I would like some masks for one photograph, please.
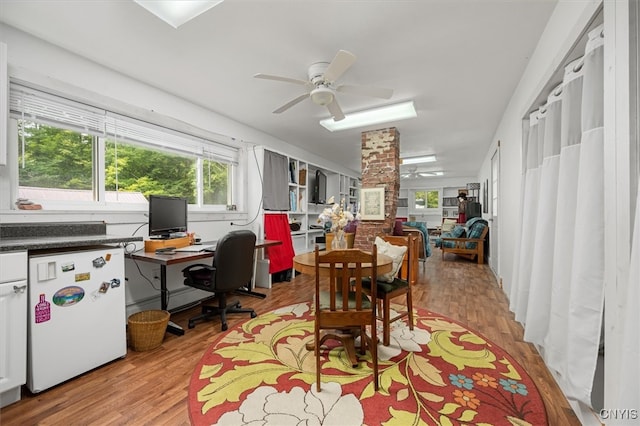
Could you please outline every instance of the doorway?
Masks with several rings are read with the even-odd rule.
[[[499,246],[498,242],[499,234],[498,206],[499,198],[499,156],[500,141],[498,141],[497,147],[491,158],[491,169],[489,187],[488,189],[489,193],[488,208],[489,206],[489,220],[490,224],[489,229],[489,264],[500,283],[499,272]]]

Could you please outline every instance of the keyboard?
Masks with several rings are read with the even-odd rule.
[[[215,250],[216,246],[215,242],[212,244],[197,244],[179,248],[175,249],[176,252],[191,252],[210,251]]]

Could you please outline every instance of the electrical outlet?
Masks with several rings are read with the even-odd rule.
[[[161,270],[159,269],[153,269],[152,272],[152,276],[154,280],[160,280],[161,274]]]

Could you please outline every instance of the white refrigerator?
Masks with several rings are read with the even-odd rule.
[[[115,359],[126,356],[126,325],[124,259],[123,248],[102,246],[84,250],[59,251],[29,256],[29,272],[27,386],[35,394]]]

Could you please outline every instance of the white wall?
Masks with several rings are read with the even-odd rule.
[[[437,189],[441,190],[444,188],[465,188],[467,183],[474,182],[479,182],[476,177],[470,176],[466,177],[458,177],[454,178],[440,177],[426,177],[407,179],[401,180],[400,193],[400,198],[408,197],[408,191],[413,190]],[[409,208],[398,208],[397,216],[416,216],[416,221],[427,222],[428,228],[434,228],[441,225],[442,221],[442,216],[441,212],[436,214],[421,214],[417,215],[409,211]]]
[[[109,110],[182,130],[196,131],[200,135],[238,146],[245,146],[245,155],[241,161],[251,169],[253,160],[252,146],[263,145],[271,149],[341,173],[352,175],[359,174],[301,149],[180,98],[161,91],[42,40],[0,23],[0,41],[7,44],[9,77],[29,82]],[[102,208],[80,211],[47,210],[35,211],[13,210],[16,195],[14,186],[17,179],[17,146],[8,146],[8,166],[0,166],[0,223],[84,221],[106,221],[108,234],[147,236],[145,209],[121,211],[106,211]],[[206,240],[216,239],[231,229],[248,228],[258,232],[263,231],[257,223],[232,228],[231,223],[245,223],[256,216],[255,203],[248,205],[247,199],[256,197],[257,182],[248,186],[246,170],[240,177],[237,187],[240,192],[238,206],[245,211],[217,213],[189,212],[189,228]],[[137,265],[128,259],[126,267],[128,312],[159,306],[158,287],[158,267],[140,262]],[[180,268],[170,268],[168,288],[175,290],[169,306],[174,307],[196,299],[195,290],[183,288]],[[143,248],[140,242],[136,248]],[[153,283],[148,282],[143,275]]]

